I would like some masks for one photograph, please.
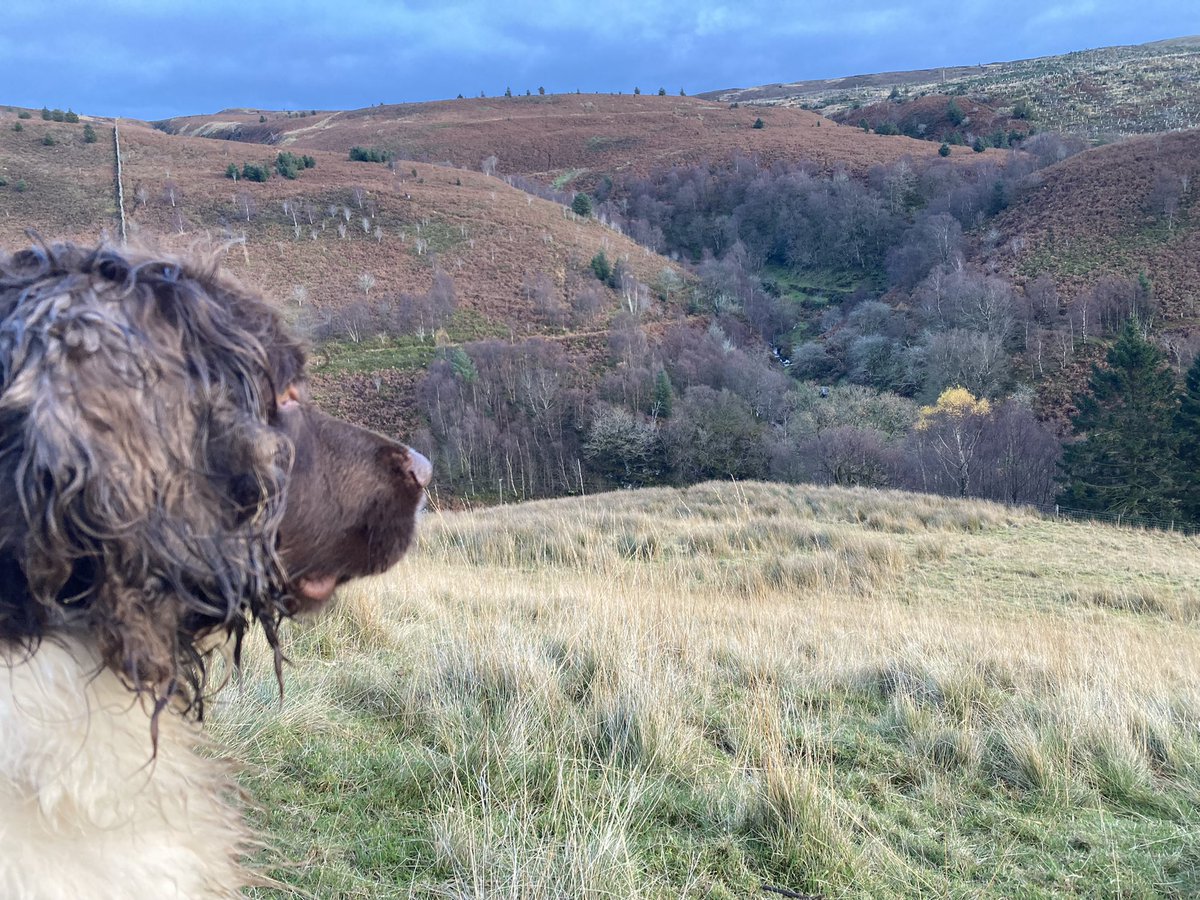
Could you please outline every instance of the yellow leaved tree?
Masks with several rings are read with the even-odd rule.
[[[937,462],[954,481],[958,496],[964,497],[968,494],[975,471],[975,463],[981,437],[992,410],[990,402],[985,398],[977,398],[963,387],[952,387],[943,391],[934,405],[923,407],[916,425],[917,435],[932,451]]]

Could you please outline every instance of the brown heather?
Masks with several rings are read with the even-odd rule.
[[[726,103],[679,96],[588,94],[561,94],[548,96],[480,98],[379,106],[299,118],[271,112],[266,123],[258,124],[259,111],[240,110],[168,120],[166,126],[182,134],[221,137],[236,132],[245,140],[281,142],[289,147],[347,152],[353,145],[394,149],[401,157],[441,161],[476,170],[487,156],[497,156],[499,174],[519,173],[561,183],[595,184],[604,175],[648,174],[655,169],[753,156],[765,163],[806,160],[827,171],[839,166],[863,174],[873,165],[890,163],[903,157],[936,159],[937,145],[904,137],[865,135],[856,127],[838,125],[814,112],[789,108],[731,107]],[[761,115],[766,127],[754,130],[753,123]],[[955,150],[968,158],[975,155],[966,147]]]

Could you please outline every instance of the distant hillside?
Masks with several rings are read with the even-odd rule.
[[[264,292],[304,329],[323,339],[314,360],[317,386],[328,406],[382,429],[399,432],[410,428],[413,381],[433,357],[435,334],[380,340],[369,323],[356,333],[353,315],[429,291],[439,270],[451,278],[457,307],[437,341],[455,343],[491,337],[544,337],[569,348],[583,371],[606,345],[608,324],[626,302],[619,291],[597,282],[588,264],[602,250],[613,263],[621,261],[642,286],[652,285],[676,266],[614,231],[483,174],[420,163],[384,164],[350,161],[344,152],[308,150],[316,164],[291,181],[274,174],[265,184],[226,178],[226,168],[248,162],[270,167],[279,148],[168,135],[139,123],[120,123],[127,216],[131,229],[186,248],[199,239],[232,242],[225,264]],[[27,243],[26,229],[35,229],[48,239],[95,240],[101,232],[118,233],[111,122],[94,121],[98,141],[85,144],[82,125],[18,119],[14,111],[0,117],[0,245],[14,247]],[[642,295],[645,325],[680,312]],[[570,301],[585,290],[595,294],[592,311],[575,314]]]
[[[403,158],[442,162],[478,170],[486,159],[495,155],[497,173],[530,175],[557,186],[593,186],[605,175],[646,174],[653,170],[703,161],[725,161],[737,155],[753,155],[764,162],[808,160],[827,171],[838,165],[858,172],[904,157],[932,157],[937,147],[904,138],[862,134],[860,129],[840,127],[817,114],[797,108],[751,109],[689,97],[633,95],[551,95],[457,100],[431,103],[388,105],[343,112],[287,113],[253,110],[228,110],[214,115],[176,118],[156,124],[173,133],[347,153],[352,146],[384,148]],[[761,128],[753,127],[757,118],[764,120]]]
[[[791,106],[807,106],[840,116],[888,99],[910,101],[931,94],[967,96],[1002,111],[1025,102],[1038,129],[1082,134],[1092,138],[1163,131],[1200,125],[1200,35],[1139,45],[1104,48],[1018,61],[833,78],[715,91],[700,95],[714,101]]]
[[[1027,119],[1016,116],[1011,108],[1001,108],[966,97],[949,97],[939,94],[932,94],[909,101],[887,100],[830,114],[830,118],[841,124],[854,125],[883,134],[900,134],[937,142],[948,141],[955,144],[972,143],[977,136],[990,145],[1001,147],[1018,142],[1027,136],[1034,126]]]
[[[185,246],[200,240],[227,242],[227,264],[264,290],[313,341],[313,394],[330,410],[383,431],[411,436],[436,459],[443,490],[482,501],[724,477],[819,480],[949,491],[917,423],[919,408],[955,385],[995,402],[991,428],[1021,430],[1026,480],[1012,484],[1002,459],[989,457],[957,491],[1020,502],[1052,502],[1058,438],[1090,365],[1129,314],[1144,315],[1180,373],[1200,340],[1195,300],[1197,241],[1192,211],[1200,131],[1145,137],[1078,153],[1084,141],[1041,132],[1008,151],[939,144],[834,124],[807,110],[719,105],[689,98],[579,96],[460,101],[344,112],[268,113],[244,109],[152,126],[132,122],[121,125],[126,213],[132,230]],[[25,229],[89,240],[117,224],[111,123],[96,121],[96,142],[85,141],[84,125],[25,118],[0,112],[0,242],[23,243]],[[960,127],[983,122],[988,109],[970,98],[926,98],[907,104]],[[554,169],[536,158],[541,133],[552,166],[558,151],[595,155],[594,166]],[[550,186],[594,186],[596,218],[571,211],[572,195]],[[459,155],[436,163],[404,161],[402,153],[432,157],[439,148]]]
[[[1200,191],[1200,129],[1163,135],[1142,137],[1088,150],[1038,172],[1029,188],[995,221],[996,232],[985,238],[984,257],[990,268],[1008,271],[1024,281],[1044,274],[1052,276],[1066,298],[1076,298],[1106,275],[1150,279],[1165,328],[1195,329],[1200,322],[1200,218],[1195,202]]]

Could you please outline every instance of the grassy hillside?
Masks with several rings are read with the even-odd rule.
[[[729,483],[613,494],[427,517],[418,550],[391,575],[347,591],[329,617],[291,632],[287,698],[281,713],[265,653],[255,652],[243,691],[226,691],[215,728],[246,764],[245,783],[260,806],[256,821],[276,837],[279,880],[321,898],[444,897],[751,897],[765,884],[824,897],[1186,897],[1200,892],[1195,823],[1200,812],[1199,557],[1196,539],[1042,520],[998,507],[911,495]]]
[[[808,160],[827,169],[840,165],[860,172],[905,156],[933,158],[937,148],[908,138],[865,135],[859,129],[842,127],[806,110],[733,108],[728,104],[676,96],[562,95],[476,99],[381,106],[342,112],[321,112],[303,117],[272,111],[242,110],[168,120],[161,125],[176,133],[268,143],[282,146],[347,152],[352,146],[380,147],[407,159],[420,159],[477,169],[488,156],[497,156],[497,172],[531,175],[561,187],[590,186],[604,175],[641,174],[675,165],[732,159],[737,154],[756,156],[765,162]],[[752,127],[761,116],[764,128]]]
[[[1094,49],[1026,60],[844,77],[710,92],[702,96],[719,101],[813,106],[835,114],[884,100],[894,91],[905,101],[931,94],[967,95],[1010,109],[1021,100],[1029,104],[1038,129],[1084,134],[1094,138],[1172,130],[1200,126],[1200,37],[1186,37],[1140,45]]]

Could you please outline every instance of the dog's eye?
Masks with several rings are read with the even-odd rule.
[[[277,396],[277,407],[281,410],[293,408],[297,407],[302,399],[300,388],[295,384],[291,384],[284,392]]]

